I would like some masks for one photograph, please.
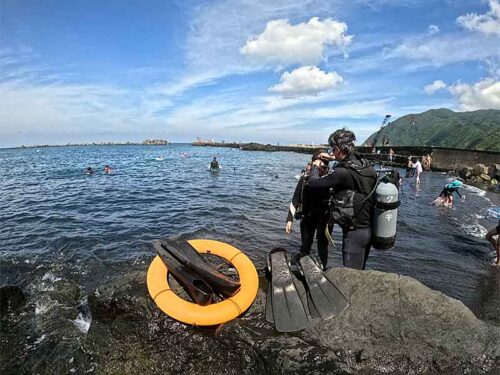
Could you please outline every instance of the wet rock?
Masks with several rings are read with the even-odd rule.
[[[0,374],[29,374],[33,373],[42,374],[69,373],[76,371],[76,368],[84,369],[88,360],[81,346],[81,341],[84,335],[75,322],[78,315],[78,307],[80,296],[80,288],[76,281],[59,279],[49,282],[43,278],[35,280],[28,286],[29,292],[25,303],[16,313],[3,316],[0,322],[0,353]]]
[[[459,177],[463,179],[463,180],[467,180],[471,178],[472,177],[472,173],[473,169],[468,167],[461,169],[459,172]]]
[[[23,306],[26,300],[25,296],[21,289],[17,286],[13,285],[4,285],[0,287],[0,314],[3,315],[9,312],[13,312]]]
[[[490,182],[490,185],[494,186],[495,185],[499,184],[499,182],[494,178],[492,178]]]
[[[492,178],[488,175],[486,174],[482,174],[481,173],[480,178],[486,181],[490,181],[491,179]]]
[[[2,346],[2,360],[6,357],[3,353],[23,353],[15,360],[22,364],[20,373],[34,373],[47,374],[68,372],[110,374],[198,373],[229,374],[396,374],[455,374],[459,373],[492,374],[500,368],[500,328],[477,319],[471,311],[460,302],[428,288],[412,278],[374,271],[360,271],[342,268],[335,268],[328,271],[329,276],[350,300],[350,306],[342,314],[328,321],[315,320],[309,329],[291,334],[280,334],[265,319],[265,283],[254,303],[242,317],[220,327],[203,328],[189,327],[170,318],[158,309],[147,292],[145,271],[141,269],[127,272],[99,288],[88,296],[88,307],[93,320],[86,335],[72,328],[71,317],[75,314],[78,302],[72,292],[65,294],[53,293],[46,296],[54,301],[50,310],[46,312],[55,323],[52,327],[41,325],[30,300],[22,309],[25,316],[14,325],[16,337],[32,336],[24,341],[20,340],[9,347]],[[7,366],[2,362],[0,370],[15,374],[13,365]]]
[[[328,321],[317,320],[310,329],[293,334],[279,334],[264,318],[265,293],[260,291],[256,301],[245,316],[221,327],[217,336],[213,330],[188,327],[169,318],[158,309],[147,294],[144,274],[131,274],[100,289],[89,301],[94,318],[87,340],[87,348],[92,352],[96,367],[101,373],[140,373],[152,368],[167,372],[193,374],[203,371],[213,373],[331,373],[335,374],[378,373],[404,374],[409,373],[489,373],[498,368],[500,355],[500,329],[476,318],[471,311],[460,302],[428,288],[411,278],[374,271],[363,272],[335,267],[328,274],[350,299],[350,307],[339,316]]]

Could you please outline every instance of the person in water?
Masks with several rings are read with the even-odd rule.
[[[453,180],[452,182],[444,186],[444,187],[439,196],[439,197],[443,199],[443,204],[446,206],[450,206],[450,208],[453,204],[453,193],[457,193],[462,200],[462,202],[465,198],[465,195],[461,195],[458,189],[463,185],[461,181],[457,180]]]
[[[414,169],[416,173],[416,183],[419,184],[420,184],[420,175],[423,171],[422,165],[420,161],[416,158],[418,157],[413,157],[411,160],[411,164]]]
[[[329,209],[329,188],[312,191],[308,187],[308,182],[311,165],[309,162],[301,176],[297,184],[289,208],[285,230],[287,234],[291,232],[294,219],[300,219],[300,225],[301,241],[300,254],[309,254],[316,234],[318,255],[325,269],[328,258],[328,238],[326,232],[330,218]],[[328,161],[320,161],[320,177],[328,173]],[[312,161],[318,160],[320,154],[325,153],[325,150],[320,149],[315,152],[312,157]]]
[[[110,174],[112,173],[112,169],[108,166],[110,165],[105,165],[104,169],[104,173],[106,174]]]
[[[329,153],[321,153],[318,159],[313,162],[308,184],[310,189],[332,189],[330,212],[333,221],[342,227],[343,235],[342,252],[344,266],[357,269],[364,269],[371,248],[372,226],[372,217],[374,202],[374,192],[377,185],[377,174],[372,165],[356,152],[354,144],[356,138],[353,132],[344,128],[338,130],[331,134],[328,141],[330,146]],[[323,160],[334,160],[338,161],[337,166],[328,174],[322,177],[320,168]]]
[[[218,161],[217,162],[216,157],[213,157],[213,159],[210,164],[210,169],[213,170],[219,170],[220,168]]]
[[[91,175],[95,172],[94,171],[91,167],[87,167],[85,174],[87,175]]]
[[[495,264],[500,267],[500,218],[497,226],[488,231],[485,237],[492,245],[496,251],[496,260]],[[494,238],[496,235],[496,241]]]
[[[389,153],[389,161],[391,162],[393,161],[395,152],[394,151],[392,148],[390,148]]]
[[[406,178],[413,177],[415,174],[415,168],[413,167],[412,158],[410,155],[407,159],[406,176]]]
[[[430,155],[431,154],[428,154],[422,158],[423,163],[423,169],[426,171],[430,171],[431,168],[432,158]]]

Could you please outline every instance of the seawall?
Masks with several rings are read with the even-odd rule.
[[[402,166],[406,165],[408,156],[415,156],[419,158],[428,154],[432,156],[432,170],[443,171],[459,170],[468,167],[472,168],[477,164],[483,164],[487,166],[494,164],[500,164],[500,153],[491,151],[468,150],[429,146],[391,146],[387,147],[377,147],[377,152],[380,151],[380,154],[372,154],[372,147],[358,147],[357,150],[363,154],[382,161],[388,161],[388,155],[391,147],[396,155],[393,159],[393,164]],[[227,147],[238,148],[245,151],[261,151],[276,152],[285,151],[312,154],[316,149],[328,147],[324,145],[313,146],[291,145],[288,146],[252,143],[239,144],[237,143],[209,143],[202,146],[215,147]]]

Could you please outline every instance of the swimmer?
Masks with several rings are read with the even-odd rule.
[[[499,222],[497,226],[488,231],[488,232],[485,237],[492,245],[496,251],[496,260],[495,264],[496,266],[500,266],[500,219]],[[496,235],[496,240],[492,237],[495,237]]]
[[[210,170],[219,170],[220,168],[220,166],[216,158],[217,157],[213,157],[213,159],[211,163],[210,164]]]
[[[110,174],[112,173],[112,169],[108,166],[110,165],[105,165],[104,169],[104,173],[106,174]]]
[[[91,175],[95,172],[94,171],[91,167],[87,167],[86,171],[85,172],[86,175]]]

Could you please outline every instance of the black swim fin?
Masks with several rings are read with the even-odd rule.
[[[167,267],[169,273],[171,273],[174,277],[196,303],[203,306],[210,304],[213,302],[214,293],[211,287],[196,273],[179,262],[179,261],[155,242],[155,247],[158,254]]]
[[[214,292],[227,298],[236,294],[240,288],[240,283],[221,273],[214,268],[207,262],[203,258],[187,241],[175,240],[159,240],[155,242],[155,248],[161,248],[166,251],[171,255],[179,262],[186,267],[190,269],[200,276],[206,283],[210,285]]]
[[[308,255],[303,255],[298,262],[299,268],[305,279],[309,294],[308,302],[313,304],[315,306],[310,306],[310,310],[315,309],[324,320],[329,319],[337,315],[347,308],[349,304],[347,300],[340,290],[335,285],[332,281],[328,279],[318,264]]]
[[[276,248],[271,251],[269,255],[268,265],[271,275],[271,282],[268,291],[266,306],[266,319],[274,323],[278,332],[292,332],[302,330],[310,325],[309,315],[301,299],[296,287],[299,282],[291,272],[289,266],[286,250],[280,248]]]

